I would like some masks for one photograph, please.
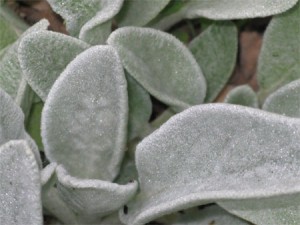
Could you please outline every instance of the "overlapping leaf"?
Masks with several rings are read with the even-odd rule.
[[[108,39],[108,43],[116,48],[119,54],[123,64],[127,71],[151,94],[163,102],[171,106],[177,111],[182,110],[190,106],[202,103],[205,96],[206,88],[206,84],[200,68],[192,55],[182,43],[171,35],[166,33],[149,28],[125,27],[127,28],[121,28],[112,33]]]
[[[299,18],[300,10],[299,2],[293,9],[281,15],[274,17],[265,31],[262,49],[259,58],[257,76],[260,88],[259,96],[262,101],[271,93],[280,87],[292,81],[300,78],[300,59],[299,48],[300,30],[300,22]]]
[[[290,118],[247,107],[224,104],[210,104],[193,107],[173,117],[156,131],[141,142],[137,147],[136,160],[140,184],[140,192],[127,206],[127,210],[121,213],[121,219],[124,223],[132,225],[144,224],[161,216],[187,208],[199,205],[227,200],[248,200],[267,205],[265,213],[272,212],[276,217],[283,216],[277,223],[278,225],[284,218],[287,222],[293,220],[294,215],[299,215],[299,211],[290,212],[289,207],[285,209],[286,213],[272,211],[273,206],[263,202],[267,198],[272,198],[276,196],[281,199],[283,205],[289,204],[284,196],[291,195],[297,197],[300,192],[300,184],[297,178],[299,174],[299,153],[300,121]],[[266,221],[258,216],[256,221]],[[266,218],[273,215],[262,214]]]
[[[233,71],[236,61],[238,40],[237,39],[237,30],[234,24],[230,22],[225,22],[221,23],[215,23],[209,27],[189,44],[189,48],[193,54],[195,58],[199,64],[207,81],[207,93],[205,98],[205,102],[212,102],[216,98],[218,94],[222,89],[230,77]]]
[[[40,179],[38,166],[33,153],[25,141],[15,141],[17,140],[8,142],[0,147],[0,175],[1,179],[0,188],[0,200],[1,204],[0,211],[0,220],[2,225],[13,225],[32,224],[41,225],[43,224],[41,200],[40,195]]]
[[[82,178],[110,180],[114,179],[118,173],[125,148],[125,144],[127,137],[128,102],[126,81],[122,66],[117,54],[113,48],[108,46],[95,46],[85,51],[76,57],[67,67],[54,84],[49,94],[42,113],[42,137],[46,155],[52,161],[63,165],[71,175]]]
[[[230,91],[229,92],[225,98],[224,101],[226,103],[241,105],[256,108],[258,108],[258,99],[256,94],[253,90],[249,85],[242,85],[235,88]]]
[[[89,47],[89,45],[79,40],[66,35],[48,31],[41,31],[29,34],[22,39],[19,47],[18,56],[21,68],[26,79],[33,89],[44,102],[52,86],[55,81],[65,68],[77,55]]]

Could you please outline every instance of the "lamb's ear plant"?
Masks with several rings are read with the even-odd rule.
[[[299,80],[288,83],[299,78],[299,4],[297,0],[229,1],[193,1],[93,0],[89,1],[63,0],[48,0],[53,9],[63,17],[70,36],[46,30],[49,22],[43,20],[31,27],[17,39],[14,35],[0,43],[7,46],[0,54],[0,201],[0,224],[42,224],[42,207],[44,215],[55,217],[64,224],[113,224],[140,225],[154,221],[165,224],[218,224],[247,225],[248,221],[257,225],[298,225],[300,221],[300,192],[299,173],[300,126],[299,115]],[[258,96],[248,85],[242,85],[232,90],[225,99],[225,104],[201,104],[213,102],[230,78],[236,64],[238,53],[238,36],[240,19],[269,16],[274,15],[266,30],[258,65],[258,79],[260,87]],[[185,21],[190,27],[199,19],[202,31],[198,36],[194,30],[184,43],[172,35],[173,30],[161,31],[184,19],[197,19]],[[153,113],[151,100],[160,102],[166,110],[161,114]],[[38,148],[25,128],[38,139],[43,139]],[[42,164],[38,150],[43,150],[46,158]],[[36,115],[41,116],[41,124],[37,123]]]

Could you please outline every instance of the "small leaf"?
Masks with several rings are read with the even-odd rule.
[[[43,221],[42,216],[42,210],[40,194],[40,179],[38,166],[32,152],[25,141],[10,141],[0,147],[0,175],[1,179],[0,190],[0,200],[1,204],[0,211],[0,217],[1,225],[18,225],[29,224],[42,225]]]
[[[295,117],[299,118],[300,116],[300,80],[296,80],[282,87],[273,93],[266,99],[262,108],[267,111],[268,111],[284,115],[286,116]]]
[[[21,41],[19,47],[18,56],[21,68],[25,77],[32,88],[39,96],[44,102],[52,86],[55,81],[65,68],[77,55],[89,47],[89,45],[79,40],[63,34],[49,31],[39,31],[26,35]]]
[[[147,91],[158,99],[174,108],[178,111],[182,110],[190,106],[202,103],[205,96],[206,88],[206,84],[200,68],[193,56],[185,46],[178,40],[171,35],[154,29],[148,28],[126,27],[117,30],[111,34],[107,42],[116,48],[119,54],[123,64],[129,74],[133,76]]]
[[[128,87],[129,108],[128,129],[128,139],[131,140],[139,136],[142,132],[146,125],[147,125],[151,115],[152,111],[152,103],[150,97],[150,95],[128,74],[126,74],[126,76]]]
[[[199,205],[228,200],[252,200],[260,204],[267,198],[277,196],[282,196],[283,205],[289,204],[285,200],[285,195],[299,195],[300,183],[296,180],[300,173],[299,153],[300,121],[260,110],[241,106],[226,104],[207,104],[189,108],[183,112],[174,116],[156,131],[147,137],[137,146],[136,157],[136,163],[139,177],[140,191],[132,201],[126,204],[128,209],[127,214],[120,212],[122,222],[132,225],[143,224],[167,214],[191,207]],[[277,214],[288,221],[292,218],[292,212],[287,208],[287,214]]]
[[[265,31],[261,52],[259,58],[257,76],[260,89],[259,95],[261,102],[271,93],[280,87],[292,81],[300,78],[300,71],[299,48],[298,49],[300,34],[300,22],[299,18],[300,6],[298,3],[293,9],[281,15],[274,17]]]
[[[103,216],[108,215],[122,207],[135,195],[138,186],[136,181],[129,183],[125,185],[120,185],[106,181],[98,180],[93,180],[81,179],[71,176],[65,171],[63,167],[59,166],[57,169],[58,185],[57,187],[61,197],[66,203],[70,207],[72,208],[74,212],[78,214],[84,224],[99,221]]]
[[[241,85],[229,91],[229,92],[226,97],[225,96],[224,102],[227,103],[245,106],[256,108],[258,108],[258,101],[256,93],[253,90],[249,85]]]
[[[210,26],[190,43],[189,47],[195,58],[199,64],[207,81],[207,92],[205,102],[212,102],[217,96],[227,82],[231,75],[233,71],[236,61],[238,41],[237,38],[237,29],[232,22],[224,22],[220,23],[216,23]]]
[[[165,7],[170,1],[171,0],[153,0],[149,1],[141,0],[125,0],[122,9],[119,14],[118,13],[116,20],[117,18],[118,25],[119,27],[128,26],[143,26],[147,24],[149,22],[162,11]]]
[[[127,86],[124,72],[117,54],[113,48],[108,46],[96,46],[90,48],[79,55],[70,63],[54,84],[49,94],[42,113],[42,138],[46,155],[49,160],[63,165],[69,173],[76,177],[94,179],[113,180],[118,173],[125,148],[125,143],[127,139],[127,128],[128,106]]]
[[[103,0],[101,1],[100,2],[101,8],[94,17],[89,20],[81,29],[79,34],[79,38],[83,40],[92,45],[100,44],[104,44],[108,37],[111,32],[112,20],[112,19],[120,10],[122,6],[124,0]]]

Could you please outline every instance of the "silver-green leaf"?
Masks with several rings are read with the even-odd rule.
[[[206,30],[194,39],[192,41],[189,45],[189,48],[193,54],[195,58],[199,64],[207,81],[207,93],[205,98],[205,102],[212,102],[217,96],[227,82],[231,75],[233,71],[236,61],[238,42],[237,37],[238,35],[236,26],[231,22],[224,22],[220,23],[216,23],[207,28]]]
[[[107,42],[117,49],[124,67],[148,92],[163,102],[173,107],[176,111],[180,111],[192,105],[196,105],[202,103],[204,99],[206,91],[206,83],[199,66],[190,52],[181,42],[171,35],[151,28],[124,27],[114,31],[110,36]]]
[[[256,108],[258,108],[258,99],[256,94],[253,90],[249,85],[240,85],[242,86],[238,86],[228,92],[228,93],[224,100],[225,103],[235,104],[245,106]]]
[[[127,85],[123,69],[121,63],[115,50],[109,46],[94,46],[80,54],[68,65],[64,71],[56,81],[50,91],[42,113],[42,139],[45,149],[46,156],[50,161],[62,164],[71,175],[82,178],[109,180],[113,180],[118,173],[125,149],[125,145],[127,138],[128,102],[127,89]]]
[[[17,140],[8,142],[0,147],[0,175],[1,179],[0,188],[0,200],[1,204],[0,211],[0,217],[1,225],[18,225],[29,224],[42,225],[43,223],[40,187],[40,176],[38,167],[33,153],[25,141],[15,141]]]

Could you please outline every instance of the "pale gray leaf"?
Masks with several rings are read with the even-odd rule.
[[[79,34],[79,38],[83,40],[92,45],[100,44],[104,44],[108,37],[111,32],[112,20],[112,19],[120,10],[123,4],[123,0],[101,0],[100,2],[101,8],[96,14],[96,15],[87,22],[85,23],[81,29]]]
[[[138,136],[143,132],[143,130],[148,123],[149,120],[152,112],[152,103],[150,97],[150,96],[145,89],[141,86],[128,74],[126,74],[126,76],[128,87],[129,110],[128,127],[128,139],[131,140]]]
[[[296,80],[282,87],[273,93],[266,99],[262,108],[267,111],[268,111],[292,117],[300,117],[300,80]]]
[[[100,225],[125,225],[120,221],[119,216],[117,212],[115,213],[114,213],[105,217],[101,220]]]
[[[25,141],[10,141],[0,147],[0,175],[1,179],[0,188],[0,200],[1,204],[0,211],[0,217],[1,225],[18,225],[29,224],[42,225],[43,221],[42,214],[42,210],[40,192],[40,178],[38,166],[33,153]]]
[[[293,9],[283,14],[273,18],[264,34],[263,44],[259,58],[258,65],[257,77],[260,88],[259,96],[261,101],[262,101],[271,93],[280,87],[292,81],[300,78],[300,69],[299,48],[298,48],[300,36],[300,19],[299,21],[300,7],[298,3]]]
[[[122,158],[124,153],[127,136],[128,102],[127,89],[127,85],[123,69],[121,63],[115,50],[109,46],[96,46],[88,49],[76,57],[66,68],[54,84],[49,94],[42,113],[42,138],[47,158],[51,161],[64,165],[68,172],[77,177],[94,179],[113,180],[118,173]]]
[[[108,215],[112,213],[125,205],[135,194],[137,190],[138,186],[137,182],[135,181],[124,185],[120,185],[106,181],[101,180],[81,179],[74,177],[70,176],[62,166],[58,166],[57,171],[58,184],[57,185],[58,190],[61,197],[65,202],[75,213],[79,215],[82,222],[85,223],[92,223],[100,220],[103,216]]]
[[[206,92],[206,84],[200,68],[196,61],[188,49],[181,42],[171,35],[164,32],[149,28],[125,27],[117,30],[111,34],[107,42],[116,48],[122,61],[123,65],[126,69],[147,91],[158,99],[167,104],[172,106],[177,112],[190,106],[202,103]]]
[[[242,86],[238,86],[233,89],[229,91],[224,100],[225,103],[235,104],[245,106],[256,108],[258,108],[258,99],[256,94],[253,90],[249,85],[240,85]]]
[[[299,152],[300,124],[299,120],[278,115],[260,110],[242,106],[226,104],[207,104],[189,108],[185,111],[174,116],[156,131],[147,137],[138,145],[136,153],[136,162],[139,178],[140,192],[127,206],[126,213],[120,211],[122,222],[132,225],[143,224],[167,214],[195,206],[223,200],[254,200],[260,202],[269,197],[282,196],[282,204],[289,204],[285,200],[285,195],[300,195],[300,184],[297,178],[300,174]],[[288,222],[292,217],[287,214],[281,214]]]
[[[39,96],[44,102],[52,86],[55,81],[65,68],[77,55],[89,47],[89,45],[79,40],[63,34],[49,31],[39,31],[26,35],[21,41],[19,47],[18,56],[21,68],[26,79],[32,88]]]
[[[205,98],[205,102],[212,102],[217,96],[227,82],[231,75],[233,71],[236,61],[238,42],[237,37],[238,35],[236,26],[231,22],[223,22],[221,23],[216,23],[207,28],[207,29],[194,39],[192,41],[189,45],[189,48],[193,54],[200,66],[207,81],[207,93]]]
[[[118,13],[116,20],[117,18],[118,25],[119,27],[128,26],[143,26],[150,22],[154,17],[158,15],[161,10],[171,1],[169,0],[153,0],[149,1],[141,0],[125,0],[122,9],[119,14]]]

